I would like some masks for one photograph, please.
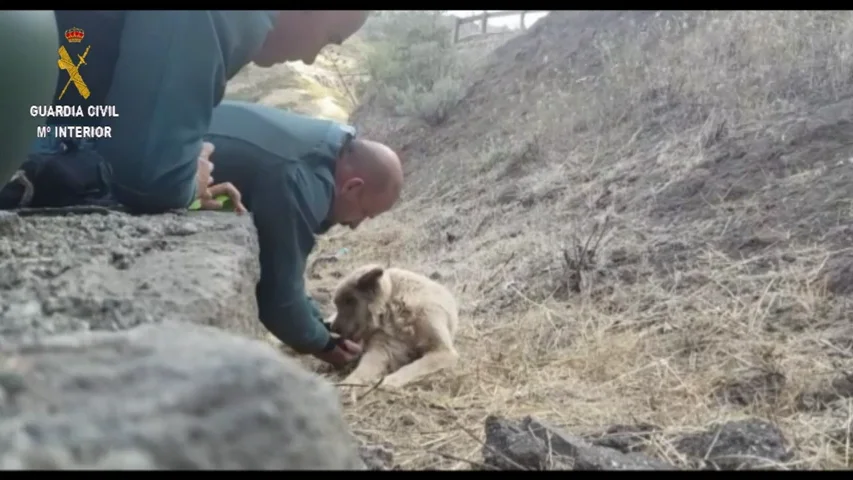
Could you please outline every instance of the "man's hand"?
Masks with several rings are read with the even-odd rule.
[[[324,352],[315,353],[314,356],[319,359],[331,364],[337,368],[340,368],[357,359],[362,354],[362,348],[356,343],[347,339],[340,338],[336,338],[336,346],[331,350]]]
[[[208,142],[204,142],[198,158],[197,181],[197,187],[198,197],[200,204],[200,209],[205,210],[217,210],[222,208],[224,204],[214,198],[223,194],[227,196],[234,207],[235,212],[240,213],[245,213],[246,209],[241,201],[241,195],[237,188],[229,182],[213,185],[214,179],[212,175],[214,167],[210,159],[214,149],[214,145]]]

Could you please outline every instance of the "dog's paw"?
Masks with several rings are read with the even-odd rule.
[[[391,376],[385,377],[379,387],[388,390],[396,390],[402,388],[406,383],[399,378],[392,375]]]

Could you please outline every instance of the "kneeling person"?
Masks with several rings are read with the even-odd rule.
[[[241,192],[243,204],[252,214],[259,237],[261,277],[256,289],[260,319],[267,329],[284,343],[300,353],[310,353],[323,360],[341,366],[359,356],[360,348],[351,341],[333,338],[323,323],[322,316],[304,290],[304,272],[307,258],[315,244],[315,235],[324,233],[337,223],[356,229],[362,221],[387,211],[399,200],[403,179],[399,157],[388,147],[379,143],[357,138],[352,127],[331,121],[308,117],[269,107],[243,102],[225,101],[213,111],[212,123],[206,140],[216,147],[211,158],[216,182],[230,182]]]

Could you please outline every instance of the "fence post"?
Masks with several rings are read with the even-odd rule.
[[[481,28],[481,34],[484,35],[487,33],[488,15],[488,11],[483,11],[482,21]]]
[[[527,12],[528,11],[522,11],[521,13],[520,20],[520,24],[521,30],[526,30],[525,21],[525,16]]]

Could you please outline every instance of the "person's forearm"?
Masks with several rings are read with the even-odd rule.
[[[328,330],[324,327],[323,323],[317,320],[306,297],[300,301],[271,308],[264,308],[260,320],[271,333],[288,346],[300,353],[318,353],[333,348],[334,343]]]
[[[313,232],[316,227],[316,220],[310,217],[311,212],[302,210],[305,200],[307,185],[299,185],[294,182],[290,172],[282,166],[280,179],[269,174],[256,184],[251,207],[258,236],[260,252],[261,277],[257,287],[257,295],[260,317],[267,328],[283,342],[302,353],[317,353],[334,348],[328,331],[324,326],[319,314],[307,297],[304,282],[305,262],[313,248],[315,241]]]
[[[323,316],[318,304],[310,295],[306,295],[306,301],[308,304],[314,318],[322,323],[323,319]]]

